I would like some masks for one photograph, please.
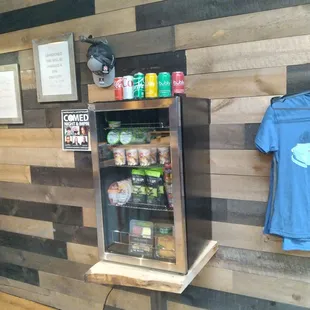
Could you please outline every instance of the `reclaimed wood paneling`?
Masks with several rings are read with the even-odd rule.
[[[48,204],[31,202],[32,201],[26,201],[7,199],[0,199],[0,214],[13,216],[51,222],[72,225],[83,226],[83,221],[82,208],[78,207]]]
[[[309,91],[310,87],[309,88],[310,78],[310,64],[308,63],[309,64],[287,66],[287,94],[296,94],[302,92]]]
[[[46,203],[68,205],[70,206],[73,205],[81,207],[85,207],[94,208],[95,204],[94,197],[94,189],[84,189],[76,188],[39,185],[12,183],[4,182],[0,182],[0,194],[1,198],[11,199],[15,199]]]
[[[257,150],[255,143],[255,138],[257,134],[260,125],[259,123],[257,124],[245,124],[245,149],[253,150]]]
[[[165,1],[157,3],[143,5],[136,8],[137,20],[137,29],[140,30],[165,26],[177,24],[181,24],[196,21],[214,19],[227,16],[231,16],[275,9],[282,8],[304,4],[308,4],[310,2],[306,0],[300,0],[296,1],[288,0],[259,1],[251,0],[232,1],[210,0],[185,0],[181,1]]]
[[[130,7],[157,2],[162,1],[164,0],[120,0],[116,1],[104,0],[95,0],[95,10],[96,14],[104,12],[112,11]]]
[[[79,0],[78,2],[74,0],[63,0],[61,1],[49,1],[40,5],[30,6],[16,10],[0,14],[0,33],[6,33],[53,23],[61,22],[62,21],[75,19],[79,17],[94,15],[94,0]],[[36,18],[29,18],[29,16],[33,16]]]
[[[39,286],[39,278],[38,271],[30,268],[23,267],[9,263],[0,263],[0,277],[3,277],[11,279],[30,284]]]
[[[9,12],[7,11],[12,11],[23,8],[41,4],[53,1],[56,1],[54,0],[16,0],[12,1],[2,0],[0,2],[0,13]]]
[[[0,229],[4,231],[33,236],[39,237],[43,238],[54,239],[53,228],[53,224],[49,222],[42,221],[17,217],[4,215],[0,215]]]
[[[310,5],[296,6],[286,8],[247,14],[240,16],[232,16],[210,20],[206,20],[192,23],[180,24],[175,26],[176,44],[176,49],[187,49],[246,42],[271,39],[283,37],[288,37],[309,34],[309,30]]]
[[[15,129],[18,128],[46,128],[47,126],[47,114],[45,109],[39,109],[35,110],[23,110],[23,124],[17,125],[18,124],[10,125],[9,124],[9,128]]]
[[[187,68],[188,74],[196,74],[250,69],[267,68],[281,66],[303,64],[310,61],[310,36],[306,35],[307,36],[300,36],[259,41],[203,48],[197,49],[187,50],[186,54],[187,58]]]
[[[8,182],[25,183],[31,183],[31,179],[30,168],[29,166],[13,165],[0,164],[0,181]]]
[[[260,123],[264,114],[270,103],[272,96],[262,96],[260,97],[231,98],[223,99],[215,99],[211,100],[211,123],[216,124],[228,124],[251,123]]]
[[[0,65],[14,64],[18,63],[18,52],[14,52],[12,53],[0,54]]]
[[[243,97],[252,96],[261,96],[282,94],[286,94],[286,70],[283,66],[278,68],[255,69],[249,70],[245,70],[207,74],[186,76],[185,80],[186,84],[186,92],[188,96],[197,97],[212,98],[210,99],[219,98]]]
[[[67,252],[66,245],[64,242],[56,240],[46,239],[25,235],[3,231],[0,231],[0,245],[4,247],[10,247],[15,249],[28,251],[44,255],[66,259],[67,257]],[[0,254],[1,260],[4,255],[9,251],[2,251]],[[40,269],[40,268],[29,266],[28,267],[36,269]],[[22,256],[18,257],[23,260]]]
[[[17,31],[0,35],[0,53],[6,53],[15,51],[24,50],[32,48],[32,40],[34,39],[55,36],[55,34],[60,33],[70,32],[74,31],[76,41],[80,35],[91,34],[95,37],[129,32],[136,30],[135,15],[134,7],[126,9],[100,14],[93,16],[84,17],[62,22],[56,23],[52,26],[48,25]]]
[[[84,264],[92,265],[96,264],[99,260],[98,248],[93,246],[84,245],[73,243],[67,242],[67,244],[68,260]]]
[[[21,86],[22,90],[26,90],[35,89],[36,87],[36,78],[34,70],[25,70],[20,72],[21,80]]]
[[[240,124],[229,124],[225,125],[217,124],[213,124],[209,126],[209,141],[206,141],[207,144],[209,144],[207,148],[216,149],[234,149],[232,150],[241,149],[245,149],[245,138],[244,125]],[[203,145],[205,147],[208,145]]]
[[[97,102],[110,101],[114,101],[115,99],[114,95],[114,91],[113,87],[107,88],[100,88],[98,87],[94,84],[88,86],[89,102],[92,103]]]
[[[96,220],[96,209],[94,208],[83,208],[83,226],[88,227],[97,227]]]
[[[39,145],[35,145],[37,146],[33,148],[13,147],[0,147],[0,163],[8,165],[32,165],[50,167],[74,167],[74,156],[73,152],[64,152],[59,148],[38,148]]]

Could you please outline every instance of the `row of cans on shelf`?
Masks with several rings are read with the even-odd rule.
[[[162,72],[157,75],[156,73],[148,73],[145,75],[142,73],[137,73],[133,76],[130,75],[122,77],[116,77],[114,81],[115,100],[123,100],[149,98],[155,98],[159,97],[162,98],[174,96],[176,94],[182,94],[185,92],[185,88],[184,73],[180,71],[172,72],[172,76],[169,72]]]

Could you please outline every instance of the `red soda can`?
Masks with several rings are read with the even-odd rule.
[[[123,100],[123,77],[116,77],[114,80],[114,86],[115,100]]]
[[[172,73],[172,95],[179,94],[181,94],[185,93],[185,84],[184,73],[179,71]]]

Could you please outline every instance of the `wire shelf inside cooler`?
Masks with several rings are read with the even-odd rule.
[[[113,128],[111,127],[105,127],[104,130],[122,130],[143,129],[147,130],[164,129],[168,129],[169,131],[169,126],[163,125],[165,124],[161,122],[157,123],[136,123],[132,122],[134,123],[121,123],[121,126]]]
[[[126,203],[128,204],[120,205],[113,205],[109,204],[110,207],[118,207],[132,209],[137,209],[153,211],[160,211],[169,212],[173,212],[173,209],[172,209],[165,205],[148,204],[142,203]]]

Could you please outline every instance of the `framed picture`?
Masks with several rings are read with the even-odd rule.
[[[74,38],[73,33],[70,33],[52,38],[33,40],[33,48],[35,71],[36,75],[37,95],[38,102],[50,102],[73,101],[78,99],[75,64],[74,43]]]
[[[21,103],[21,94],[20,81],[19,68],[17,64],[6,65],[0,66],[0,124],[23,124],[23,119]]]

